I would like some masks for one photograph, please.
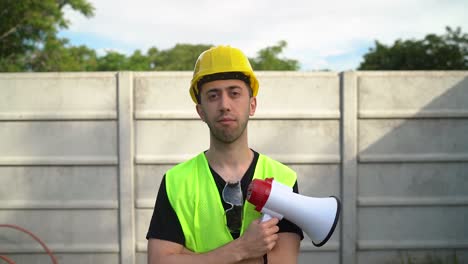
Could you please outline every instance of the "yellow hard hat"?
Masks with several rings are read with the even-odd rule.
[[[246,75],[250,80],[250,86],[255,97],[258,92],[259,84],[247,57],[239,49],[228,46],[217,46],[209,49],[200,54],[199,58],[197,60],[194,68],[193,77],[191,81],[190,92],[191,97],[194,102],[197,103],[197,95],[199,91],[197,85],[198,82],[202,77],[218,73],[231,72],[240,72]]]

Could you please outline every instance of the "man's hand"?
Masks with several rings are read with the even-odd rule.
[[[278,239],[278,234],[279,228],[277,225],[279,221],[276,217],[262,223],[260,219],[253,221],[243,235],[239,239],[243,248],[247,254],[247,258],[255,258],[260,257],[264,255],[273,249]]]

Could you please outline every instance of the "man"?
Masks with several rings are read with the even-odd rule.
[[[147,237],[148,241],[148,263],[296,263],[303,234],[300,228],[285,219],[279,221],[275,218],[261,222],[260,215],[245,198],[248,186],[253,178],[264,179],[270,177],[297,190],[296,174],[288,167],[248,148],[247,125],[250,116],[254,115],[257,104],[256,97],[259,85],[248,59],[240,50],[227,46],[218,46],[203,52],[196,62],[190,88],[190,94],[196,105],[196,110],[202,121],[208,125],[210,132],[210,148],[190,160],[177,165],[168,171],[162,180]]]

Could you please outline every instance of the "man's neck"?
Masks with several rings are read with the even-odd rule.
[[[248,146],[247,142],[235,142],[228,144],[219,142],[215,143],[212,141],[209,149],[205,154],[209,164],[225,181],[230,182],[235,182],[240,180],[245,173],[249,167],[253,159],[254,155],[252,151]]]

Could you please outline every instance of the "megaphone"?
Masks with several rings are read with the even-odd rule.
[[[256,210],[264,214],[264,217],[275,217],[281,220],[284,217],[298,226],[311,238],[312,242],[316,247],[320,247],[328,241],[333,233],[338,222],[341,207],[339,199],[333,196],[323,198],[307,197],[293,192],[291,187],[287,186],[276,181],[272,178],[268,178],[264,180],[254,179],[248,187],[247,200],[254,205]]]

